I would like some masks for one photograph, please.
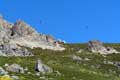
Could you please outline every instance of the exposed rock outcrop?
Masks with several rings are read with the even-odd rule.
[[[63,50],[66,48],[61,47],[57,41],[52,37],[48,35],[41,34],[39,33],[35,30],[29,25],[24,22],[25,21],[19,20],[14,23],[16,24],[12,24],[3,19],[2,15],[1,17],[0,15],[0,56],[30,56],[34,55],[25,48],[21,47],[22,46],[32,48],[40,48],[44,49],[59,50]]]
[[[63,50],[66,48],[61,47],[54,38],[48,35],[40,34],[37,32],[31,27],[23,21],[18,21],[13,25],[12,30],[12,34],[11,34],[14,40],[14,43],[19,44],[19,45],[28,47],[32,48],[39,47],[43,49],[59,50]]]
[[[92,40],[88,42],[88,50],[94,53],[108,54],[115,53],[120,53],[118,51],[111,47],[105,47],[102,42],[101,42],[98,40]]]

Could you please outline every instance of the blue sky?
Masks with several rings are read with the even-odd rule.
[[[6,19],[11,22],[15,22],[17,19],[21,19],[33,26],[39,32],[52,35],[56,38],[59,38],[71,43],[86,42],[89,40],[94,39],[98,39],[105,42],[120,42],[120,0],[0,0],[0,12],[5,18]]]

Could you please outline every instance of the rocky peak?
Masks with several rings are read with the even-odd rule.
[[[17,20],[19,21],[16,21],[12,28],[12,35],[15,35],[24,36],[32,34],[32,33],[36,31],[29,25],[23,21],[21,20]]]
[[[0,55],[9,56],[33,56],[33,54],[26,49],[27,48],[23,48],[25,47],[34,48],[50,49],[53,50],[63,50],[66,48],[61,47],[53,37],[48,35],[42,34],[39,33],[35,30],[29,25],[23,21],[21,20],[16,21],[14,24],[12,24],[3,19],[3,17],[0,17]],[[25,46],[23,47],[20,46]]]

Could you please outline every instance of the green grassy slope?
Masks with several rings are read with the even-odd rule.
[[[56,51],[44,50],[38,49],[30,50],[36,55],[32,57],[0,57],[0,66],[2,66],[6,63],[15,63],[19,64],[24,67],[28,67],[30,72],[34,73],[32,74],[26,74],[10,73],[10,75],[12,75],[14,74],[19,76],[21,80],[43,80],[45,79],[40,79],[40,77],[46,77],[46,80],[120,80],[120,68],[112,64],[106,63],[104,62],[116,62],[120,61],[120,54],[115,54],[107,55],[106,57],[100,54],[96,53],[97,54],[84,51],[82,53],[78,53],[79,48],[82,49],[86,49],[86,44],[66,44],[65,47],[67,48],[66,50],[62,52]],[[32,75],[36,73],[34,70],[35,63],[38,58],[39,58],[46,64],[52,68],[53,68],[54,72],[50,74],[49,73],[45,74],[41,74],[40,76]],[[75,55],[80,57],[83,59],[80,61],[76,61],[71,58],[70,55]],[[119,50],[120,50],[120,45],[118,44],[105,44],[106,46],[110,46],[114,47]],[[60,73],[59,75],[57,72],[58,70]],[[89,59],[90,60],[85,60],[85,59]]]

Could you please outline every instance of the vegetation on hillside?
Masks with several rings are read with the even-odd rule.
[[[20,80],[120,80],[120,67],[113,64],[113,63],[118,62],[120,61],[120,54],[116,54],[102,55],[98,53],[91,53],[87,51],[86,50],[86,44],[67,44],[65,45],[66,49],[65,51],[59,51],[43,50],[38,48],[31,50],[35,55],[36,56],[26,57],[0,57],[0,66],[2,66],[6,63],[12,64],[15,63],[19,64],[24,67],[28,67],[29,71],[33,74],[29,74],[25,73],[23,74],[17,73],[10,73],[10,75],[16,75],[20,77]],[[35,69],[35,64],[37,59],[41,59],[44,63],[51,67],[54,70],[53,73],[50,73],[42,74],[39,76],[35,75],[36,73],[34,69]],[[107,46],[111,46],[117,49],[118,50],[120,50],[120,44],[104,44]],[[71,56],[74,55],[78,56],[83,60],[74,60],[69,56]],[[83,51],[81,53],[77,52],[81,49],[83,49]]]

